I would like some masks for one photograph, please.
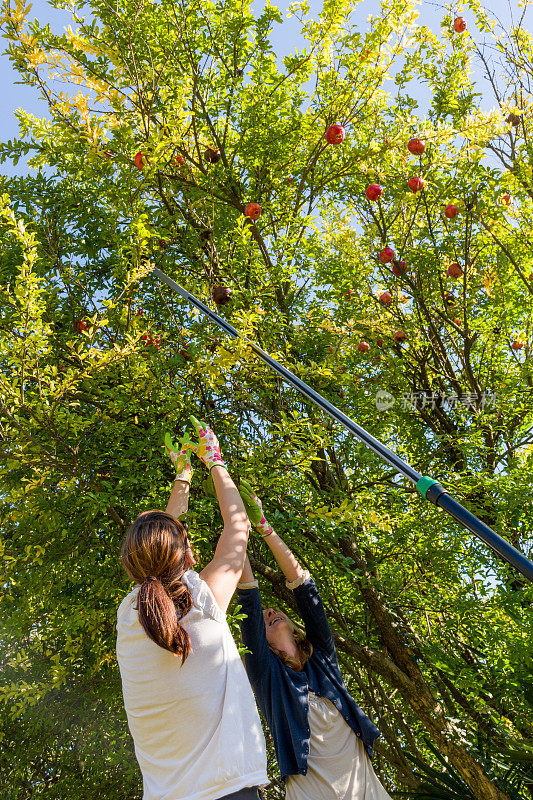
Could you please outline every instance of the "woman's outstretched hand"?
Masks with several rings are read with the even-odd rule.
[[[227,467],[222,457],[218,440],[213,430],[204,422],[200,421],[193,416],[189,417],[196,430],[198,442],[191,442],[188,436],[183,437],[181,441],[182,448],[186,450],[192,450],[210,471],[215,466]]]
[[[193,474],[193,469],[191,465],[188,449],[183,446],[181,442],[177,445],[173,443],[170,434],[166,432],[164,439],[164,445],[170,458],[176,469],[176,476],[174,480],[179,480],[190,484]]]
[[[261,502],[251,485],[243,478],[240,483],[239,491],[246,509],[250,522],[255,529],[264,537],[269,535],[275,531],[265,518]]]

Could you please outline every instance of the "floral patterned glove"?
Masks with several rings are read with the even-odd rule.
[[[191,465],[189,455],[188,448],[180,442],[180,445],[174,444],[169,433],[166,433],[164,439],[164,445],[172,462],[176,468],[176,476],[174,480],[178,480],[190,483],[194,472]]]
[[[275,531],[267,521],[263,512],[262,503],[247,480],[242,479],[240,483],[239,491],[246,509],[248,517],[252,525],[264,538]]]
[[[184,448],[193,450],[209,470],[218,465],[227,467],[222,457],[217,437],[211,428],[205,423],[198,420],[193,416],[190,416],[191,421],[195,427],[198,439],[197,443],[190,441],[187,436],[182,439],[182,444]]]

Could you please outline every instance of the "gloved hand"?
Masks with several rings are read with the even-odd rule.
[[[194,472],[190,462],[188,449],[180,441],[180,445],[174,444],[169,433],[166,433],[164,439],[164,445],[172,462],[176,468],[176,476],[174,480],[180,480],[190,484]]]
[[[240,483],[239,491],[247,512],[248,517],[252,525],[264,538],[275,531],[267,521],[264,515],[261,501],[248,481],[242,479]]]
[[[218,439],[212,429],[205,423],[198,420],[191,414],[190,419],[196,429],[196,433],[198,438],[198,443],[191,442],[188,436],[181,440],[183,448],[192,450],[202,461],[209,470],[218,465],[227,467],[221,455]]]

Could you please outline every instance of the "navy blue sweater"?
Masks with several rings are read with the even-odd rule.
[[[245,655],[245,667],[259,707],[264,715],[273,738],[276,755],[282,777],[297,774],[306,774],[310,735],[308,719],[308,690],[331,701],[357,736],[361,739],[370,758],[374,741],[381,734],[347,692],[339,667],[333,639],[319,592],[313,580],[309,578],[293,591],[298,609],[305,626],[306,636],[313,646],[313,653],[302,671],[295,671],[286,665],[268,646],[259,589],[238,589],[238,597],[246,617],[241,622],[242,641],[250,652]]]

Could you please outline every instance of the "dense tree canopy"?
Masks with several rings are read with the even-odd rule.
[[[454,30],[455,9],[444,9],[439,32],[420,26],[412,0],[382,0],[380,13],[361,23],[361,3],[329,2],[313,17],[306,2],[292,4],[304,44],[278,60],[270,36],[283,15],[270,3],[256,13],[245,2],[73,2],[73,26],[61,35],[31,18],[28,6],[5,0],[1,18],[9,55],[25,81],[49,102],[45,120],[19,110],[20,139],[0,145],[1,160],[26,158],[33,171],[21,178],[2,178],[0,287],[1,659],[0,783],[5,800],[142,797],[142,785],[126,723],[114,650],[116,608],[130,586],[117,557],[125,527],[141,510],[166,506],[173,473],[161,446],[165,431],[181,436],[191,412],[210,421],[235,474],[255,484],[270,520],[321,584],[349,689],[381,729],[375,766],[391,795],[501,800],[533,797],[532,587],[451,519],[421,499],[412,486],[270,372],[241,341],[231,341],[149,274],[154,263],[200,297],[419,470],[436,478],[473,512],[528,555],[532,551],[533,405],[533,136],[532,109],[533,42],[523,17],[506,33],[472,0],[461,5],[467,31]],[[220,528],[219,512],[197,467],[188,519],[201,562],[208,561]],[[268,599],[292,607],[283,580],[258,540],[251,540],[250,556]],[[411,95],[414,81],[426,87],[431,101],[424,115]],[[324,132],[335,123],[345,127],[344,141],[329,145]],[[214,286],[231,288],[231,300],[221,308],[212,301]],[[283,796],[272,757],[270,798]],[[245,214],[249,202],[262,206],[257,220]],[[482,95],[471,71],[488,78]]]

